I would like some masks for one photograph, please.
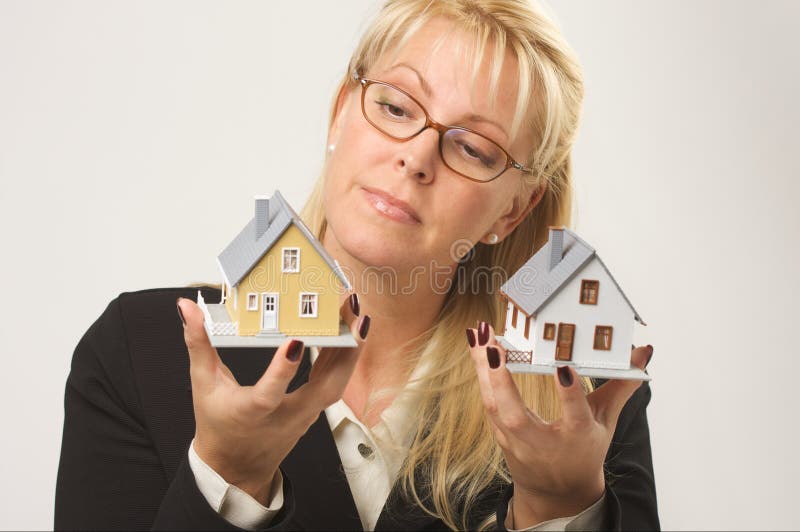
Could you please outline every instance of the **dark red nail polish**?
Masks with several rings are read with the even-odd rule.
[[[645,369],[650,362],[650,361],[653,355],[654,350],[652,345],[648,344],[647,347],[647,358],[645,364]]]
[[[186,322],[179,304],[181,298],[179,296],[176,301],[177,310],[183,326],[185,326]]]
[[[291,362],[295,362],[300,359],[304,348],[304,343],[299,340],[293,339],[288,346],[286,356]]]
[[[500,363],[500,357],[499,352],[497,348],[493,346],[487,346],[486,349],[487,354],[487,358],[490,368],[495,369],[499,367]]]
[[[478,330],[478,341],[480,345],[484,345],[488,342],[489,338],[489,326],[487,322],[481,320]]]
[[[562,386],[566,387],[570,387],[573,382],[573,377],[567,366],[559,366],[557,369],[558,378]]]
[[[360,310],[360,306],[357,294],[355,293],[354,293],[350,295],[349,299],[351,310],[355,316],[359,316]]]
[[[476,343],[475,333],[471,329],[467,328],[466,332],[468,343],[471,348],[475,347]]]
[[[365,315],[362,319],[361,325],[359,327],[359,335],[361,336],[362,340],[366,339],[369,329],[371,320],[369,315]]]

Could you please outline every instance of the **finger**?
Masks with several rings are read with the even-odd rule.
[[[361,350],[357,348],[345,349],[322,349],[313,367],[307,383],[292,394],[309,406],[317,413],[340,399],[354,370]]]
[[[358,341],[363,342],[366,338],[370,324],[370,320],[369,316],[361,316],[360,301],[357,294],[353,291],[345,300],[340,307],[340,314],[343,320],[349,327],[353,335]]]
[[[288,385],[296,373],[303,355],[304,345],[302,341],[294,339],[290,339],[281,344],[274,354],[266,370],[253,387],[253,399],[262,410],[268,413],[274,411],[284,399]]]
[[[360,303],[357,294],[353,293],[340,305],[340,313],[344,321],[349,324],[350,330],[357,342],[357,346],[353,348],[331,348],[321,350],[319,355],[312,368],[308,383],[296,391],[297,395],[305,399],[307,403],[315,408],[323,409],[339,400],[353,372],[363,345],[366,341],[372,320],[368,314],[361,315]]]
[[[610,380],[592,392],[587,397],[591,406],[595,413],[595,417],[609,429],[613,429],[616,425],[620,412],[631,396],[641,385],[642,381],[636,380]],[[644,369],[652,357],[653,347],[649,345],[632,349],[631,361],[637,368]]]
[[[557,367],[555,378],[556,382],[555,384],[560,401],[562,410],[562,418],[566,424],[573,426],[579,426],[586,423],[592,422],[594,418],[584,390],[580,382],[579,377],[572,367],[566,365]]]
[[[360,314],[360,302],[357,293],[353,292],[347,297],[345,302],[342,305],[340,309],[342,316],[345,320],[346,324],[351,322],[353,317],[358,317]]]
[[[488,371],[489,367],[486,354],[486,347],[478,345],[478,332],[480,325],[474,329],[470,328],[466,329],[466,334],[470,355],[475,365],[482,401],[487,413],[492,417],[496,411],[496,405]]]
[[[493,329],[489,323],[484,321],[479,321],[477,324],[477,329],[476,333],[478,346],[485,346],[491,343],[495,343],[495,338]]]
[[[179,315],[184,325],[184,339],[189,353],[190,363],[190,373],[193,390],[207,390],[213,387],[216,381],[216,370],[222,363],[215,348],[211,344],[205,329],[204,322],[205,317],[202,311],[194,301],[184,298],[178,298],[176,303]]]
[[[496,410],[494,414],[494,421],[500,430],[518,437],[542,423],[526,406],[512,377],[506,366],[506,352],[502,347],[496,344],[486,346],[486,353],[489,379],[496,404]]]

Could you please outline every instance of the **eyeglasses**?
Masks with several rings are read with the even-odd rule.
[[[434,121],[420,103],[408,93],[388,83],[364,78],[354,72],[353,77],[362,87],[361,107],[365,119],[378,130],[395,140],[406,141],[416,136],[429,127],[439,132],[439,152],[443,162],[449,169],[466,178],[478,182],[488,182],[494,180],[511,167],[526,173],[534,171],[517,162],[497,143],[475,131],[462,127],[445,126]]]

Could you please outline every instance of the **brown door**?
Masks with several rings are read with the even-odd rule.
[[[556,360],[571,361],[575,324],[559,323],[557,335],[557,342],[555,358]]]

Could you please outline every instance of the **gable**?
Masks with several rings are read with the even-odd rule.
[[[296,227],[303,236],[336,275],[347,291],[353,289],[339,266],[332,258],[299,217],[283,198],[277,190],[269,199],[267,211],[268,217],[266,230],[256,239],[256,218],[252,218],[248,223],[218,256],[218,264],[227,284],[232,287],[238,285],[290,226]]]
[[[500,292],[528,315],[534,315],[544,306],[584,267],[593,259],[597,260],[608,276],[615,289],[619,292],[633,313],[636,320],[645,324],[616,281],[613,276],[592,247],[569,229],[563,229],[563,247],[561,260],[551,270],[550,265],[552,244],[550,240],[501,286]]]

